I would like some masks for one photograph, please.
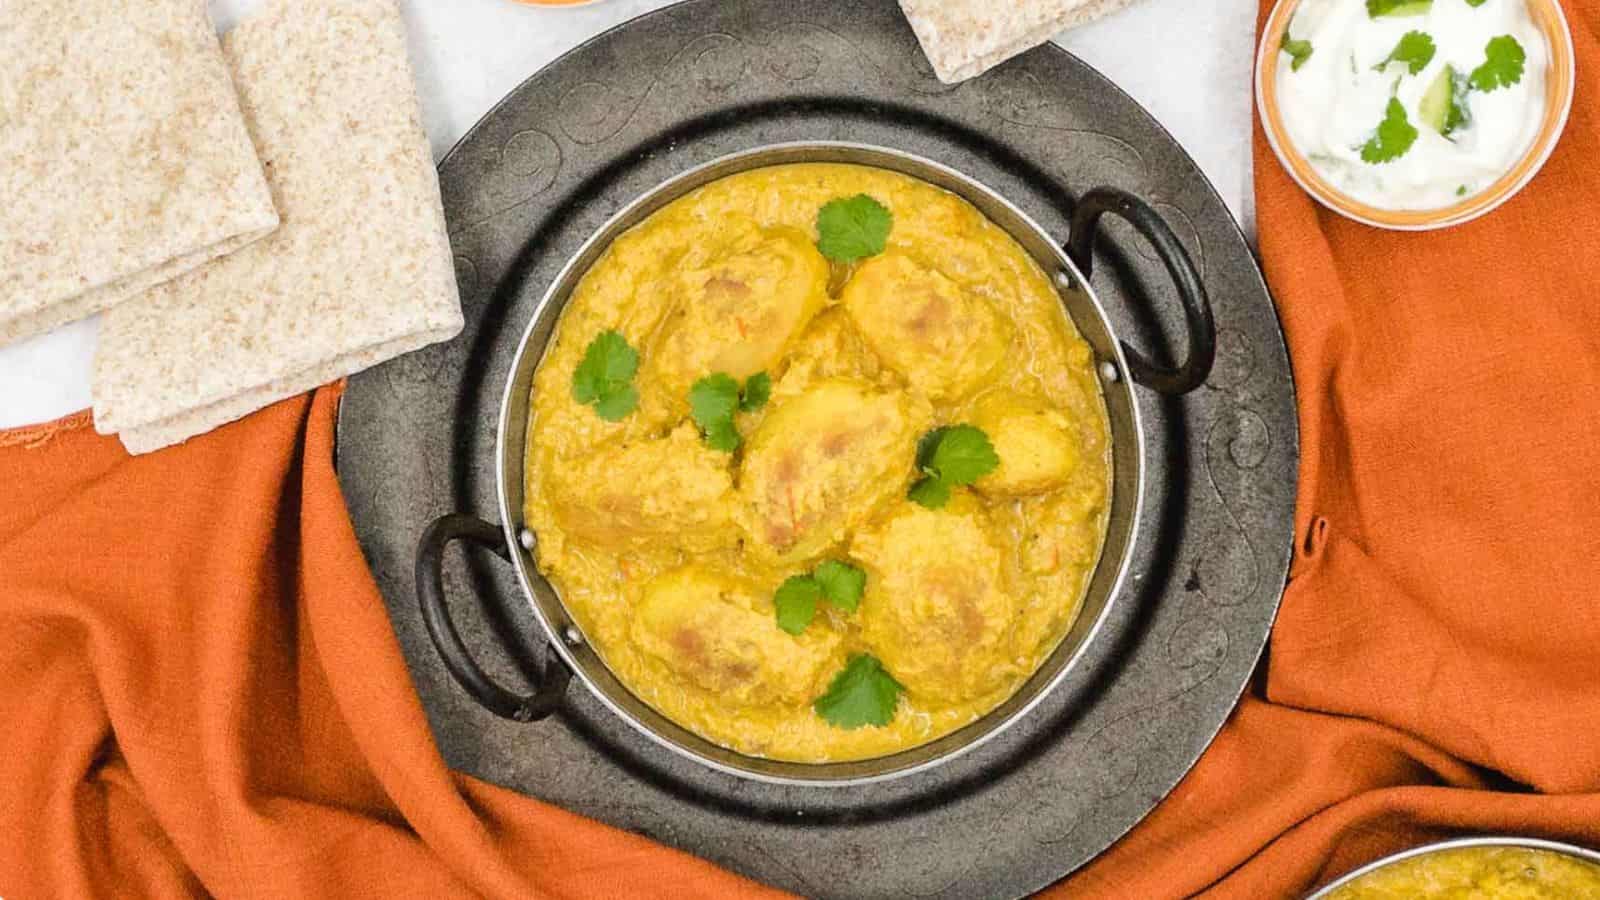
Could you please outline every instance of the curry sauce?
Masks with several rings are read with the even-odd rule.
[[[1600,900],[1600,865],[1554,851],[1516,846],[1479,846],[1447,849],[1411,857],[1380,867],[1330,892],[1327,900],[1453,900],[1457,898],[1492,898],[1496,900]]]
[[[576,286],[534,380],[528,446],[525,522],[538,536],[537,561],[588,639],[625,686],[661,713],[715,743],[751,755],[800,762],[854,761],[908,749],[971,723],[1009,697],[1055,648],[1076,616],[1104,540],[1111,471],[1107,418],[1090,348],[1074,329],[1049,278],[1017,243],[967,202],[925,182],[887,170],[842,164],[796,164],[757,169],[712,182],[671,203],[617,239]],[[998,467],[933,510],[907,499],[918,473],[918,443],[931,429],[961,422],[984,430],[999,459]],[[887,726],[846,729],[826,722],[811,706],[853,655],[872,654],[905,690]],[[573,377],[592,340],[608,330],[618,332],[638,353],[636,409],[612,422],[574,398]],[[843,561],[867,573],[859,608],[849,612],[825,604],[801,635],[778,628],[773,597],[781,584],[826,560]],[[818,210],[836,198],[867,194],[890,210],[894,221],[883,252],[847,266],[827,260],[817,249]],[[764,372],[772,381],[769,401],[736,415],[737,451],[713,450],[690,414],[690,386],[715,372],[743,381]]]

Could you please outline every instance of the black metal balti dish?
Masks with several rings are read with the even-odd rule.
[[[521,696],[495,684],[473,659],[448,616],[442,581],[443,549],[458,539],[484,546],[511,562],[546,636],[564,664],[605,705],[648,738],[692,760],[730,774],[779,783],[844,786],[905,775],[937,766],[1001,733],[1068,676],[1117,598],[1132,553],[1142,509],[1144,435],[1128,380],[1177,396],[1203,385],[1215,358],[1215,325],[1201,277],[1178,238],[1154,210],[1129,193],[1110,188],[1091,189],[1077,204],[1069,237],[1062,244],[998,194],[956,170],[908,153],[856,143],[786,143],[743,151],[707,163],[670,180],[631,203],[596,233],[566,266],[535,309],[513,363],[500,408],[497,459],[501,526],[496,530],[480,520],[453,514],[437,520],[425,530],[417,556],[417,593],[430,634],[449,671],[487,710],[523,722],[554,711],[570,680],[557,669],[536,691]],[[1106,543],[1079,615],[1059,645],[1013,696],[973,724],[921,746],[872,760],[805,765],[748,756],[717,746],[679,726],[636,698],[610,671],[563,606],[553,586],[539,573],[534,556],[537,536],[521,524],[530,395],[535,372],[575,286],[616,237],[672,201],[709,182],[749,169],[803,162],[849,163],[893,170],[932,183],[965,198],[1011,235],[1053,279],[1072,322],[1093,348],[1111,426],[1113,473]],[[1162,367],[1120,343],[1087,279],[1100,219],[1108,213],[1125,219],[1150,241],[1175,282],[1190,331],[1187,354],[1179,367]]]
[[[1110,846],[1173,788],[1217,732],[1249,677],[1270,630],[1290,557],[1298,446],[1292,381],[1280,326],[1251,251],[1220,198],[1179,145],[1127,96],[1066,52],[1048,44],[959,87],[935,80],[894,0],[692,0],[631,20],[557,60],[510,93],[439,165],[466,322],[462,336],[353,377],[341,405],[337,461],[346,499],[440,749],[451,767],[688,851],[758,880],[813,897],[1020,897],[1060,878]],[[872,774],[771,772],[700,744],[696,755],[619,714],[599,691],[575,683],[568,663],[594,651],[567,643],[562,610],[535,579],[516,524],[521,454],[502,439],[508,395],[525,412],[525,374],[538,362],[552,286],[581,274],[625,209],[713,162],[785,143],[868,145],[935,164],[913,173],[946,187],[940,168],[972,187],[962,191],[1047,267],[1070,275],[1061,297],[1078,328],[1120,380],[1101,382],[1108,402],[1129,405],[1114,438],[1117,480],[1138,485],[1126,534],[1114,527],[1097,578],[1119,588],[1083,609],[1074,633],[1019,698],[949,745]],[[1206,356],[1191,351],[1192,318],[1160,248],[1104,205],[1139,208],[1102,184],[1142,199],[1171,227],[1208,294],[1215,323],[1215,361],[1204,384],[1179,398],[1137,385],[1179,388]],[[454,509],[422,549],[424,591],[442,562],[442,588],[425,609],[418,602],[418,535]],[[607,674],[593,659],[585,675],[602,687]],[[1081,288],[1092,279],[1098,309]]]

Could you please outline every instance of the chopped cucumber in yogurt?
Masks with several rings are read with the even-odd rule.
[[[1553,53],[1527,0],[1301,0],[1283,32],[1293,31],[1276,68],[1276,99],[1285,137],[1327,184],[1350,199],[1386,210],[1431,210],[1449,207],[1513,170],[1542,136],[1541,125],[1549,116],[1547,90]],[[1294,65],[1312,47],[1316,50],[1309,64]]]
[[[1465,99],[1466,81],[1452,66],[1446,65],[1438,74],[1418,103],[1419,120],[1446,138],[1470,122]]]

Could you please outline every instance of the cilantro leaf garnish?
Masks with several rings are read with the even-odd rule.
[[[746,381],[741,391],[739,406],[740,410],[746,412],[752,412],[764,406],[770,397],[771,389],[771,379],[769,374],[764,371],[751,376]]]
[[[731,453],[740,446],[741,437],[734,423],[735,413],[739,411],[754,411],[766,403],[770,395],[770,377],[764,372],[751,376],[742,388],[732,376],[718,372],[699,379],[692,385],[688,395],[692,417],[699,428],[708,446],[712,449]]]
[[[925,468],[930,468],[946,483],[959,486],[969,484],[996,470],[999,460],[986,434],[979,428],[969,425],[957,425],[944,428],[934,442],[931,453],[925,464]]]
[[[631,383],[639,364],[639,355],[619,332],[607,329],[591,341],[582,360],[573,373],[572,396],[577,403],[593,406],[600,417],[608,421],[619,421],[633,411],[638,401],[638,393]]]
[[[743,439],[730,418],[713,423],[705,432],[706,445],[711,449],[723,452],[731,453],[738,449]]]
[[[1360,150],[1362,161],[1375,164],[1389,163],[1408,153],[1418,136],[1418,131],[1410,122],[1405,109],[1397,98],[1390,98],[1385,117],[1379,125],[1374,135]]]
[[[910,500],[930,509],[936,509],[941,508],[948,503],[951,497],[951,487],[942,480],[929,476],[925,476],[913,484],[908,494]]]
[[[1380,70],[1392,63],[1402,63],[1406,65],[1410,74],[1415,75],[1424,70],[1438,52],[1433,38],[1425,32],[1413,30],[1403,35],[1389,56],[1373,68]]]
[[[688,395],[692,417],[701,430],[708,446],[715,450],[731,452],[738,448],[740,436],[733,424],[733,418],[739,404],[739,385],[732,377],[724,373],[715,373],[697,380],[692,386]]]
[[[849,263],[882,253],[892,226],[892,214],[884,205],[868,195],[861,194],[853,197],[833,200],[823,206],[817,217],[818,249],[827,258],[838,262]]]
[[[1485,0],[1464,0],[1468,5],[1475,8],[1480,7],[1487,1]]]
[[[1291,56],[1291,71],[1297,71],[1306,63],[1315,51],[1310,41],[1291,39],[1286,33],[1281,44],[1281,50]]]
[[[934,429],[924,435],[918,445],[917,465],[924,477],[914,484],[908,496],[912,500],[928,508],[939,509],[949,501],[951,488],[968,485],[995,470],[999,464],[999,459],[987,435],[979,428],[969,425],[956,425]]]
[[[845,614],[857,611],[865,587],[866,573],[855,566],[834,560],[822,561],[810,575],[790,576],[775,592],[774,601],[778,626],[787,632],[797,636],[803,633],[815,616],[818,598],[824,599]]]
[[[637,407],[638,399],[638,391],[630,385],[622,389],[601,397],[594,405],[595,411],[602,419],[612,422],[617,422],[629,415]]]
[[[893,719],[903,687],[887,672],[875,657],[864,653],[851,656],[844,669],[835,677],[827,691],[813,703],[813,707],[817,714],[831,725],[848,730],[870,725],[879,727],[889,724]]]
[[[817,580],[809,576],[792,576],[777,589],[774,598],[777,622],[780,628],[789,634],[797,636],[803,633],[815,616],[818,601],[823,595],[823,590]]]
[[[834,560],[827,560],[818,565],[813,574],[813,578],[820,587],[823,596],[836,608],[847,613],[857,611],[863,593],[866,581],[866,573],[855,566]]]
[[[1503,35],[1491,39],[1486,46],[1486,61],[1473,71],[1469,78],[1471,86],[1481,91],[1488,92],[1519,83],[1523,77],[1526,59],[1525,48],[1511,35]]]
[[[1432,0],[1365,0],[1369,18],[1413,16],[1425,14],[1431,10]]]

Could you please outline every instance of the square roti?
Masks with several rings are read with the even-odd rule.
[[[900,5],[940,81],[954,83],[971,78],[1016,55],[1041,44],[1062,31],[1109,14],[1129,5],[1133,0],[900,0]]]
[[[131,300],[106,315],[96,359],[93,391],[96,426],[103,433],[117,432],[131,452],[145,452],[176,443],[280,400],[460,332],[462,317],[434,164],[420,121],[399,9],[393,0],[276,0],[263,15],[242,24],[223,39],[225,53],[284,224],[273,236]]]
[[[203,0],[9,0],[0,13],[0,199],[0,346],[83,318],[259,238],[277,226],[278,219]]]

